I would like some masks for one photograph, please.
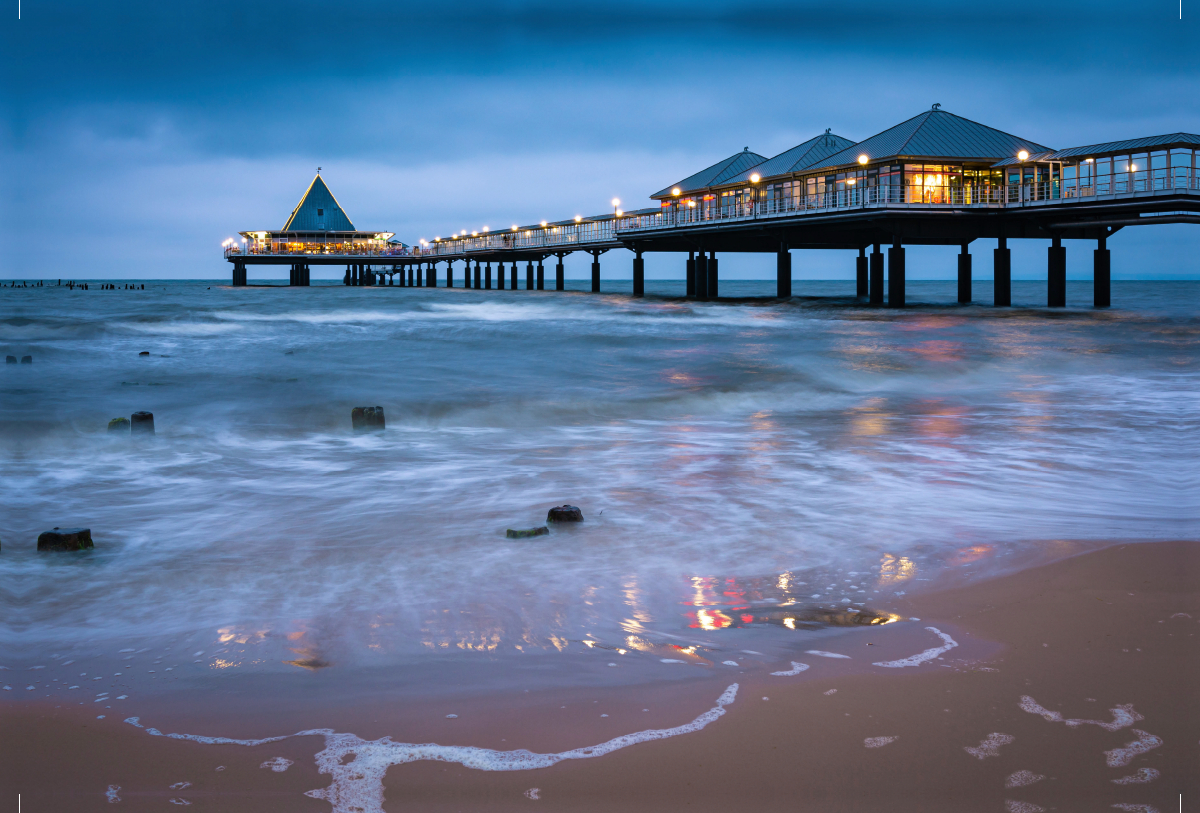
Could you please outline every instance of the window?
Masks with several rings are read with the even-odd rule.
[[[323,217],[324,213],[322,208],[318,208],[317,211],[317,216],[319,217]]]

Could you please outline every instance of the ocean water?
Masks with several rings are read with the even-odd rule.
[[[0,348],[34,364],[4,366],[0,388],[0,664],[13,669],[101,653],[121,661],[147,651],[200,679],[238,672],[465,668],[487,681],[487,664],[537,664],[550,675],[564,653],[600,648],[599,668],[614,658],[747,649],[778,661],[842,626],[889,620],[888,601],[952,569],[983,575],[1071,541],[1195,538],[1200,525],[1197,470],[1199,283],[1117,283],[1111,311],[1090,309],[1090,284],[1070,283],[1068,310],[1046,311],[1043,283],[1016,283],[1013,309],[953,305],[954,283],[909,283],[910,308],[902,312],[865,308],[852,298],[852,282],[798,283],[792,302],[770,300],[773,283],[723,283],[722,303],[686,302],[681,283],[651,283],[644,301],[627,297],[628,283],[606,283],[613,293],[494,291],[316,286],[233,289],[209,282],[153,282],[143,290],[0,289]],[[55,527],[90,527],[97,548],[86,555],[36,554],[36,535]],[[504,531],[543,525],[548,507],[579,505],[586,521],[532,539],[507,539]],[[108,434],[108,420],[152,410],[157,434],[151,439]],[[383,406],[387,430],[356,435],[350,428],[353,406]]]

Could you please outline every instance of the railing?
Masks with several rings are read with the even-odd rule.
[[[384,265],[388,260],[462,258],[472,254],[514,251],[554,253],[556,249],[571,250],[612,247],[620,243],[620,233],[684,227],[707,223],[782,218],[813,214],[847,212],[867,208],[900,206],[917,209],[1026,207],[1076,199],[1152,195],[1156,193],[1200,192],[1200,169],[1187,167],[1164,169],[1078,179],[1072,178],[1002,186],[852,186],[819,194],[721,205],[673,206],[651,214],[635,215],[460,237],[412,247],[373,247],[360,244],[309,244],[314,247],[290,248],[259,244],[227,247],[226,258],[249,255],[294,256],[328,255],[379,258]]]

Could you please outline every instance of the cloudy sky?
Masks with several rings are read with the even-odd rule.
[[[858,141],[939,103],[950,111],[1056,148],[1200,128],[1200,74],[1195,57],[1200,13],[1170,2],[1061,1],[1050,4],[947,0],[761,3],[720,0],[646,0],[580,4],[533,2],[418,3],[390,2],[62,2],[27,0],[3,23],[0,133],[3,185],[0,206],[7,248],[0,258],[0,278],[75,277],[226,278],[219,243],[241,229],[280,228],[318,167],[358,228],[391,230],[409,242],[450,232],[603,212],[615,195],[629,208],[650,204],[647,195],[746,146],[770,157],[826,129]],[[1113,240],[1115,277],[1200,279],[1200,227],[1162,226],[1125,230]],[[853,260],[843,252],[812,252],[796,258],[797,276],[832,278],[853,275]],[[910,253],[910,278],[951,277],[955,248]],[[773,277],[772,257],[730,257],[722,261],[722,276]],[[1017,276],[1044,276],[1044,244],[1031,241],[1014,250]],[[648,261],[649,276],[682,276],[681,259],[667,254]],[[1090,245],[1068,245],[1072,275],[1090,275]],[[629,277],[628,257],[606,255],[605,276]],[[575,258],[568,273],[583,277],[589,258]]]

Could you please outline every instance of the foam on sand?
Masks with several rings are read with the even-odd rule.
[[[996,732],[992,732],[977,746],[971,747],[964,747],[965,751],[978,759],[982,760],[991,757],[1000,757],[999,747],[1012,743],[1016,739],[1011,735]]]
[[[247,740],[163,732],[143,726],[137,717],[128,718],[125,722],[143,729],[147,734],[207,744],[232,744],[255,746],[301,736],[324,736],[326,748],[315,755],[319,772],[332,775],[332,782],[327,788],[308,791],[305,795],[328,801],[332,806],[332,813],[383,813],[383,779],[387,769],[394,765],[423,760],[457,763],[469,768],[488,771],[510,771],[546,768],[565,760],[599,757],[628,746],[699,731],[725,714],[725,707],[735,701],[739,685],[734,682],[721,694],[714,707],[702,713],[691,722],[672,728],[647,730],[621,736],[597,745],[552,754],[539,754],[525,750],[503,751],[467,746],[450,746],[393,742],[390,737],[368,742],[353,734],[335,732],[331,729],[314,729],[276,737]]]
[[[911,666],[918,666],[922,663],[929,661],[958,646],[957,642],[953,638],[934,627],[929,626],[924,628],[938,635],[944,641],[943,646],[927,649],[922,652],[904,659],[876,663],[872,665],[888,668],[901,668]]]
[[[778,671],[770,673],[773,676],[795,676],[810,668],[808,665],[803,663],[793,661],[791,663],[792,669],[785,671]]]
[[[1026,712],[1040,715],[1046,720],[1052,722],[1064,722],[1067,726],[1074,727],[1086,724],[1096,725],[1108,731],[1116,731],[1130,726],[1134,723],[1143,720],[1143,716],[1134,711],[1132,704],[1123,704],[1110,709],[1114,719],[1110,722],[1096,720],[1073,718],[1067,719],[1059,712],[1043,708],[1032,696],[1022,696],[1019,703],[1019,707]]]

